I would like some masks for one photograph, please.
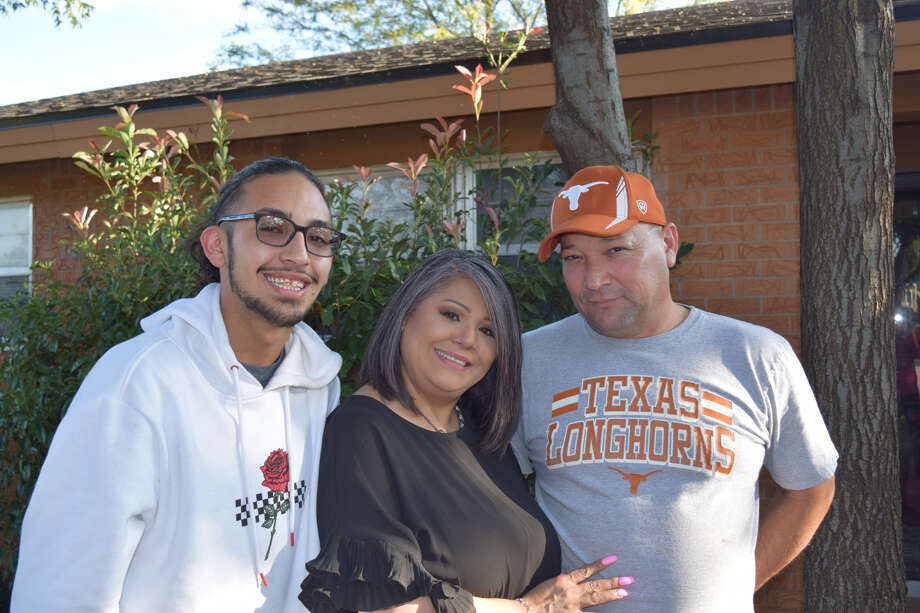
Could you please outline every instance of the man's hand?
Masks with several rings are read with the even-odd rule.
[[[761,587],[795,558],[810,541],[832,503],[836,480],[832,477],[826,481],[810,488],[802,490],[791,490],[781,489],[761,515],[755,554],[756,577],[755,590]]]

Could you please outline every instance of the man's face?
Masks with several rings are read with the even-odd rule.
[[[303,233],[297,233],[284,248],[264,244],[257,239],[254,219],[223,223],[223,230],[227,235],[227,266],[221,268],[222,292],[222,306],[250,320],[253,315],[274,327],[290,327],[302,320],[328,279],[332,258],[313,255],[306,250]],[[330,221],[329,209],[316,186],[298,173],[262,175],[243,184],[238,202],[228,214],[241,214],[264,211],[280,214],[303,226]]]
[[[593,329],[600,334],[616,338],[637,338],[655,335],[667,329],[666,314],[671,303],[668,268],[675,263],[677,243],[677,229],[672,223],[664,227],[641,223],[619,235],[611,237],[597,237],[581,234],[564,234],[560,240],[564,280],[576,307]]]

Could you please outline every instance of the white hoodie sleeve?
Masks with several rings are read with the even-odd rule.
[[[13,589],[11,611],[18,613],[54,611],[58,613],[73,612],[117,611],[126,573],[147,521],[155,511],[158,472],[157,441],[150,423],[140,412],[122,401],[123,366],[115,363],[111,355],[97,364],[81,386],[53,438],[23,522],[18,564]]]

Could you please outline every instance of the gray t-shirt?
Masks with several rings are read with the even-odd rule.
[[[753,611],[754,557],[758,523],[758,477],[763,466],[784,489],[806,489],[829,479],[835,471],[837,455],[801,365],[788,342],[767,329],[693,308],[681,325],[661,335],[637,339],[614,339],[597,334],[579,314],[524,335],[524,412],[513,445],[525,473],[536,472],[536,498],[559,532],[565,571],[614,553],[619,558],[603,576],[634,575],[628,598],[593,609],[615,613],[744,613]]]
[[[242,362],[241,363],[248,372],[261,384],[263,388],[267,385],[282,362],[286,353],[283,348],[282,351],[278,358],[272,363],[266,366],[261,366],[253,365]]]

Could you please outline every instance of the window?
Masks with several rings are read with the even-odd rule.
[[[526,214],[522,216],[526,223],[533,222],[532,227],[548,229],[549,210],[555,196],[569,177],[557,156],[519,154],[505,157],[501,169],[497,165],[468,172],[465,180],[485,205],[498,209],[519,189],[526,195],[521,202],[526,208]],[[487,215],[479,214],[475,201],[471,202],[470,224],[467,241],[475,241],[491,234],[493,230],[492,222]],[[528,241],[511,243],[503,241],[501,255],[515,255],[520,250],[536,252],[545,231],[540,231]],[[520,229],[506,228],[517,239],[521,234]],[[500,217],[507,218],[507,214]]]
[[[368,216],[379,219],[389,219],[395,222],[411,222],[411,211],[405,204],[408,199],[408,191],[404,184],[408,182],[407,178],[397,170],[384,166],[375,166],[371,168],[373,178],[380,178],[368,190],[368,199],[372,204],[373,208],[368,211]],[[359,179],[353,169],[334,171],[318,171],[317,175],[326,185],[330,184],[336,179],[344,177],[355,180]],[[360,191],[356,186],[351,193],[353,197],[360,198]],[[424,188],[424,179],[420,179],[420,190]]]
[[[554,196],[568,178],[557,156],[546,153],[534,155],[515,154],[503,157],[503,166],[499,172],[498,161],[487,161],[480,169],[467,168],[454,178],[453,192],[461,195],[459,205],[466,211],[465,240],[467,246],[492,233],[492,223],[487,215],[481,214],[472,193],[484,200],[483,204],[498,209],[500,202],[514,192],[513,181],[524,181],[534,196],[533,202],[528,201],[527,219],[545,221]],[[386,166],[373,166],[372,176],[381,178],[369,189],[368,196],[374,207],[368,214],[376,218],[384,218],[399,222],[410,222],[411,210],[403,204],[408,200],[408,193],[404,184],[408,181],[403,174]],[[357,178],[353,169],[332,171],[323,171],[316,173],[324,182],[329,183],[339,177]],[[531,176],[524,176],[519,169],[546,163],[547,167]],[[509,255],[517,252],[521,245],[505,243],[502,254]],[[536,251],[538,244],[537,240],[523,243],[524,250]],[[424,190],[425,174],[424,169],[420,178],[420,190]],[[352,195],[359,196],[356,190]]]
[[[31,273],[30,268],[32,261],[32,203],[23,199],[15,200],[0,200],[0,299],[8,298],[18,293],[28,293]]]

